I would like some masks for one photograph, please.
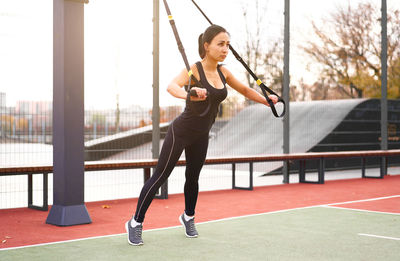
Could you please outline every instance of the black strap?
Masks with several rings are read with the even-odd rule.
[[[285,113],[286,107],[285,101],[277,94],[263,83],[254,73],[243,60],[233,47],[230,44],[229,47],[235,57],[245,68],[257,83],[260,87],[265,98],[270,106],[271,109],[275,117],[283,117]],[[276,110],[275,106],[273,102],[268,96],[267,92],[271,94],[276,95],[278,98],[278,102],[281,102],[283,105],[283,110],[281,114],[279,116]],[[197,4],[194,0],[192,0],[193,3],[211,25],[213,24],[211,21]]]
[[[220,64],[217,66],[217,70],[220,77],[225,87],[226,83],[226,79],[222,72],[220,68],[222,65]]]
[[[203,117],[203,116],[207,115],[211,107],[211,102],[209,97],[206,99],[208,103],[207,107],[203,112],[199,113],[195,107],[196,106],[191,106],[192,103],[196,103],[190,100],[190,96],[197,96],[195,90],[191,90],[191,82],[193,79],[195,87],[196,86],[202,88],[202,86],[201,82],[197,80],[194,76],[189,64],[187,57],[185,53],[184,48],[179,36],[175,23],[166,0],[163,0],[164,4],[168,17],[171,26],[180,52],[184,61],[189,77],[189,83],[187,87],[185,86],[188,93],[186,100],[186,104],[191,107],[192,111],[199,116]]]

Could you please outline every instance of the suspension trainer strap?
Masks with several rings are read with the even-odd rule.
[[[164,4],[168,17],[171,26],[180,52],[188,72],[189,79],[189,83],[187,87],[185,86],[188,93],[186,100],[186,103],[189,107],[191,103],[195,103],[190,100],[190,96],[197,96],[195,90],[191,90],[191,81],[195,82],[193,86],[202,87],[202,85],[193,74],[192,70],[191,70],[183,45],[181,41],[176,27],[175,22],[171,13],[168,5],[166,0],[163,0]],[[211,107],[211,102],[209,98],[207,96],[207,100],[208,104],[206,109],[201,113],[200,113],[196,110],[195,106],[190,107],[197,115],[202,117],[206,115],[209,111]]]
[[[243,60],[233,47],[229,44],[229,48],[232,52],[235,57],[245,68],[248,72],[253,78],[261,89],[261,90],[271,109],[275,117],[283,117],[285,113],[286,107],[285,101],[277,94],[271,89],[264,84],[255,74]],[[281,102],[283,105],[283,110],[281,114],[279,115],[276,110],[275,106],[273,102],[268,96],[267,92],[271,94],[276,95],[278,98],[278,102]],[[211,21],[197,4],[194,0],[191,0],[192,2],[211,25],[213,24]]]

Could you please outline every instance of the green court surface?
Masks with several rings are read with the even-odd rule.
[[[75,260],[94,260],[98,261],[107,260],[222,260],[394,260],[400,260],[400,215],[327,207],[311,207],[221,220],[196,225],[200,236],[194,239],[186,238],[182,227],[176,227],[143,232],[144,245],[139,247],[128,245],[126,234],[45,245],[34,246],[0,251],[0,261],[37,260]]]

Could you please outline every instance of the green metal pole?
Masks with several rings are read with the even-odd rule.
[[[159,94],[159,0],[153,0],[153,86],[152,84],[153,90],[153,97],[152,120],[152,157],[156,160],[159,156],[160,131],[160,125],[159,127],[160,119]]]
[[[388,117],[387,94],[387,4],[386,0],[382,0],[381,5],[381,28],[382,26],[381,33],[381,150],[388,150]],[[386,159],[384,156],[381,163],[382,165],[383,175],[386,175]]]
[[[159,0],[153,0],[153,99],[152,120],[153,124],[152,133],[152,155],[154,159],[159,159],[160,143],[160,117],[159,94]],[[168,180],[160,187],[160,193],[157,198],[168,199]]]
[[[290,91],[289,87],[290,83],[289,67],[290,49],[290,0],[285,0],[284,13],[284,65],[283,88],[283,98],[286,102],[286,112],[283,119],[283,153],[290,153],[290,134],[289,136],[290,126],[289,124],[290,120]],[[289,165],[288,161],[283,161],[283,183],[289,183]]]

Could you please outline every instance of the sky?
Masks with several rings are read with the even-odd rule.
[[[85,109],[104,109],[115,108],[118,93],[121,108],[137,105],[145,107],[152,107],[152,79],[153,75],[152,54],[153,34],[152,29],[153,1],[115,0],[89,0],[85,7]],[[22,0],[16,1],[0,0],[0,92],[7,93],[7,106],[14,106],[17,100],[52,100],[52,43],[53,39],[52,12],[52,0]],[[312,72],[307,70],[306,60],[303,55],[297,48],[298,43],[310,37],[310,20],[318,21],[339,5],[355,4],[365,0],[291,0],[291,49],[290,66],[291,82],[294,83],[302,77],[307,84],[315,81],[317,76]],[[175,39],[171,30],[162,1],[160,2],[160,106],[183,105],[184,102],[173,97],[166,92],[166,87],[170,80],[184,68],[184,64],[176,45]],[[213,22],[223,26],[231,33],[231,44],[240,54],[240,49],[245,43],[245,23],[242,12],[245,5],[250,10],[255,1],[243,0],[196,0],[198,4]],[[190,63],[194,63],[200,59],[197,53],[197,36],[207,28],[208,23],[189,0],[169,0],[168,2]],[[283,20],[284,0],[260,0],[260,5],[267,7],[264,16],[265,28],[262,41],[266,46],[277,39],[283,38]],[[224,63],[239,79],[244,80],[245,69],[230,54]],[[400,9],[400,0],[387,0],[389,9],[393,7]],[[371,0],[379,5],[381,0]]]

